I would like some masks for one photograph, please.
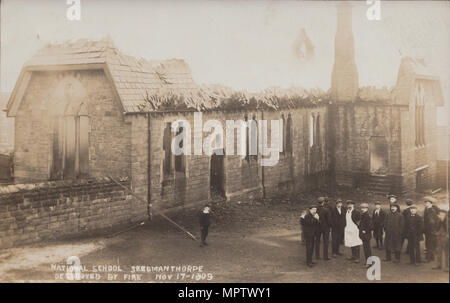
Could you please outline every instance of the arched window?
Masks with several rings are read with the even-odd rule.
[[[415,143],[416,147],[420,147],[425,146],[425,127],[424,123],[425,117],[424,119],[425,97],[425,93],[422,85],[420,84],[419,84],[416,89],[415,102]]]
[[[78,140],[77,145],[78,149],[77,153],[78,157],[78,161],[75,163],[78,163],[77,172],[78,170],[78,177],[83,178],[88,176],[89,168],[89,119],[86,104],[82,103],[78,115],[78,137],[77,135]]]
[[[258,149],[257,143],[258,145],[257,136],[258,136],[257,131],[257,124],[256,117],[257,116],[253,115],[251,120],[248,119],[248,115],[244,115],[245,131],[245,159],[249,162],[251,158],[255,160],[257,159],[257,147]]]
[[[163,172],[163,176],[166,178],[172,175],[172,155],[171,144],[172,140],[171,123],[169,122],[164,124],[166,125],[165,126],[163,136],[163,149],[164,153]]]
[[[76,176],[75,168],[76,154],[76,140],[77,142],[76,133],[76,115],[75,111],[69,103],[68,109],[67,107],[64,117],[65,129],[64,137],[65,141],[64,152],[64,162],[63,179],[74,179]]]
[[[320,114],[317,114],[316,120],[315,131],[315,137],[316,137],[314,141],[315,141],[315,144],[320,145],[321,142],[320,137]]]
[[[314,114],[311,113],[310,117],[309,126],[309,144],[311,148],[315,143],[315,118]]]
[[[249,153],[250,157],[256,160],[258,156],[258,127],[255,114],[253,115],[249,125],[250,131],[250,136],[249,140],[250,144]]]
[[[279,152],[283,155],[285,154],[286,148],[286,120],[284,114],[282,114],[280,120],[280,131],[282,135],[280,137],[279,148]]]
[[[292,132],[292,120],[291,115],[289,112],[285,130],[286,135],[285,136],[285,143],[286,153],[290,155],[292,154],[292,143],[293,145],[292,139],[293,141]]]
[[[175,136],[182,135],[182,139],[180,142],[179,147],[184,150],[183,151],[180,155],[175,155],[175,171],[178,172],[185,174],[186,164],[185,166],[186,161],[186,157],[184,149],[185,145],[185,140],[187,140],[186,135],[186,125],[185,127],[182,121],[180,121],[178,125],[179,125],[178,129]]]
[[[69,103],[66,108],[63,115],[57,113],[53,118],[53,139],[51,179],[55,180],[66,179],[71,179],[87,177],[89,168],[89,119],[86,106],[84,103],[77,106]]]

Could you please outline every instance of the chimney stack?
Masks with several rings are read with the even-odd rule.
[[[354,52],[354,39],[352,29],[352,9],[351,5],[345,2],[342,2],[337,5],[337,30],[335,40],[335,60],[332,73],[331,84],[331,92],[332,96],[335,101],[354,101],[357,95],[358,89],[358,74],[355,61]]]

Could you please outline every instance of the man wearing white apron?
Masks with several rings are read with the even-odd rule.
[[[360,263],[360,245],[362,245],[362,241],[359,236],[359,231],[358,224],[362,215],[358,211],[354,209],[354,202],[348,199],[347,203],[346,224],[344,232],[344,242],[345,246],[351,248],[352,257],[348,258],[350,260],[356,263]]]

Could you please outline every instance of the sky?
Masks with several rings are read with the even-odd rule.
[[[81,0],[81,21],[71,21],[67,19],[66,12],[69,6],[65,0],[1,0],[1,91],[12,91],[23,64],[38,50],[48,43],[55,43],[82,38],[101,39],[109,35],[119,50],[128,55],[150,59],[182,58],[190,65],[195,81],[199,83],[218,83],[237,89],[256,91],[273,86],[301,86],[307,88],[318,87],[328,91],[334,59],[334,38],[336,30],[336,2],[305,1],[155,1]],[[450,1],[409,1],[395,2],[381,1],[381,20],[368,20],[365,14],[370,5],[363,1],[352,2],[356,65],[358,69],[360,86],[395,86],[399,64],[402,56],[423,57],[440,75],[447,103],[450,95]],[[309,61],[299,60],[294,47],[303,27],[314,48],[314,56]]]

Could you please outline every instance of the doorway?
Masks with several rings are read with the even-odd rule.
[[[370,152],[370,172],[373,174],[382,175],[386,175],[388,172],[388,144],[386,139],[382,136],[375,136],[370,138],[369,144]]]
[[[224,149],[216,149],[211,156],[210,171],[210,184],[211,198],[218,197],[225,197],[224,178]]]
[[[428,189],[427,178],[427,168],[422,168],[417,170],[416,171],[416,191],[419,192],[425,192],[426,189]]]

